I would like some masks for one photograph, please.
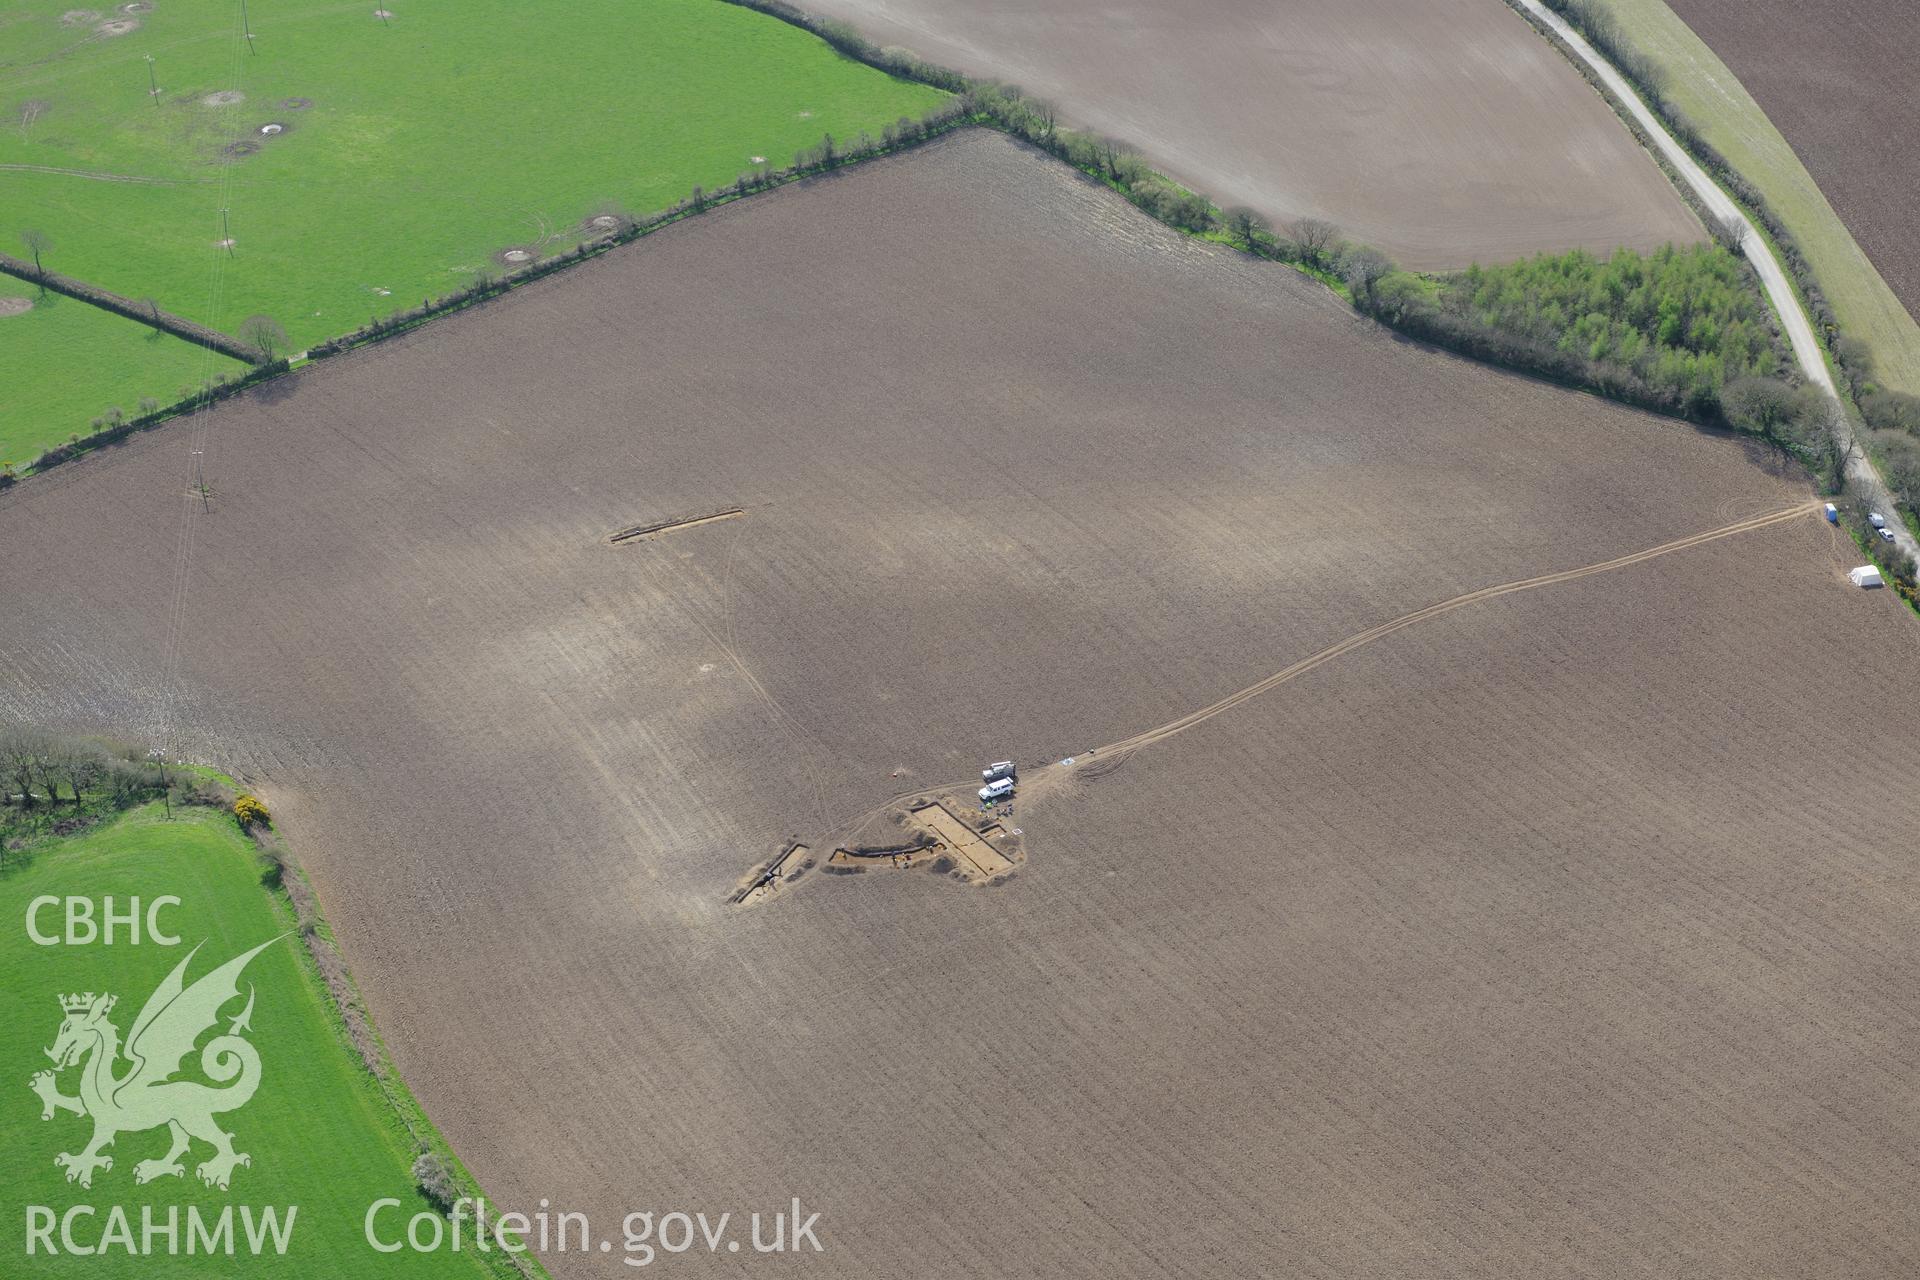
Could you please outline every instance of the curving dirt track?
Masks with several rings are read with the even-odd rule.
[[[1166,723],[1102,746],[1083,749],[1072,757],[1028,767],[1021,781],[1021,793],[1029,805],[1037,798],[1057,794],[1061,786],[1082,778],[1108,777],[1139,749],[1165,742],[1216,717],[1275,690],[1317,668],[1397,632],[1463,608],[1519,592],[1548,587],[1641,564],[1646,561],[1814,514],[1821,504],[1808,501],[1606,561],[1476,590],[1418,609],[1349,636],[1234,693]],[[829,841],[848,837],[899,809],[951,795],[965,796],[974,784],[970,776],[896,796],[827,832]]]
[[[1912,679],[1920,628],[1887,597],[1845,586],[1850,549],[1803,517],[1450,612],[1378,639],[1020,816],[1029,861],[1004,888],[971,890],[919,873],[804,879],[767,910],[726,905],[741,870],[836,815],[992,758],[1051,759],[1179,718],[1369,627],[1468,593],[1623,557],[1805,502],[1806,488],[1737,444],[1395,341],[1289,273],[1176,237],[1100,189],[994,135],[978,134],[715,212],[466,314],[335,362],[0,496],[0,710],[75,727],[142,729],[170,702],[174,740],[253,779],[303,858],[401,1068],[495,1199],[587,1209],[819,1210],[823,1275],[1058,1274],[1888,1276],[1920,1264],[1920,1122],[1910,1066],[1920,893],[1896,796],[1920,761],[1911,686],[1867,685],[1836,654],[1875,652],[1892,682]],[[749,516],[613,547],[608,530],[737,506]],[[561,1280],[627,1273],[599,1254],[548,1257]],[[187,498],[196,447],[216,492],[210,516]]]
[[[1908,309],[1920,314],[1920,220],[1912,194],[1920,180],[1920,159],[1912,140],[1920,134],[1920,97],[1912,90],[1913,69],[1920,64],[1920,25],[1908,0],[1835,0],[1815,6],[1772,0],[1666,0],[1670,6],[1734,72],[1791,145],[1882,276]]]
[[[1282,222],[1320,216],[1417,269],[1457,267],[1582,246],[1603,254],[1622,244],[1641,249],[1705,238],[1699,223],[1601,99],[1499,0],[1209,0],[1193,2],[1076,0],[810,0],[800,7],[851,22],[876,43],[908,47],[937,63],[1015,84],[1059,106],[1063,120],[1139,145],[1154,165],[1224,205],[1247,204]]]

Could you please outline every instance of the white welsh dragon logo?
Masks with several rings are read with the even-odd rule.
[[[224,1088],[173,1078],[200,1035],[217,1023],[220,1009],[237,996],[241,970],[272,941],[259,945],[186,986],[183,979],[198,946],[181,961],[146,1001],[121,1047],[118,1029],[108,1018],[118,998],[106,993],[61,996],[64,1019],[54,1045],[46,1051],[56,1065],[33,1076],[29,1084],[42,1100],[43,1121],[62,1110],[93,1118],[94,1136],[81,1152],[56,1154],[53,1163],[65,1169],[67,1180],[89,1188],[95,1170],[112,1170],[113,1160],[102,1152],[121,1134],[168,1126],[172,1145],[162,1158],[138,1161],[133,1172],[137,1183],[185,1173],[180,1160],[195,1138],[213,1146],[214,1154],[196,1168],[205,1184],[227,1190],[235,1166],[252,1163],[213,1118],[247,1104],[257,1089],[261,1071],[259,1053],[242,1035],[249,1027],[254,1001],[250,985],[245,1008],[201,1049],[199,1063],[204,1074]],[[77,1097],[60,1094],[55,1074],[83,1061]],[[122,1055],[131,1065],[116,1075]]]

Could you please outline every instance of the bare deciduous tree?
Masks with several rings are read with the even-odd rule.
[[[258,362],[264,363],[272,360],[287,347],[289,340],[283,328],[269,316],[255,315],[246,319],[240,326],[238,335],[243,344],[256,351]]]
[[[1776,379],[1761,377],[1746,377],[1730,383],[1722,394],[1722,402],[1729,420],[1736,426],[1752,432],[1773,443],[1782,443],[1789,434],[1806,416],[1810,406],[1801,392]]]
[[[1046,139],[1051,139],[1057,131],[1057,111],[1052,103],[1033,99],[1030,103],[1030,108],[1041,136]]]
[[[1253,210],[1244,206],[1238,206],[1225,211],[1225,224],[1230,235],[1237,240],[1250,252],[1258,252],[1263,244],[1271,241],[1271,230],[1265,219]]]
[[[8,801],[30,811],[34,806],[34,787],[40,780],[40,774],[48,743],[44,736],[32,730],[21,727],[0,727],[0,769],[7,782]]]
[[[1875,437],[1875,444],[1883,464],[1883,475],[1894,496],[1903,506],[1920,511],[1920,440],[1902,433],[1881,433]]]
[[[1326,220],[1309,218],[1296,222],[1292,227],[1293,238],[1300,248],[1303,256],[1311,265],[1320,266],[1324,264],[1330,252],[1340,241],[1340,232],[1336,225]]]
[[[41,256],[52,248],[52,242],[44,232],[37,229],[27,229],[21,233],[21,242],[33,259],[36,274],[44,277],[44,269]]]
[[[1371,303],[1373,299],[1375,287],[1379,280],[1394,269],[1394,264],[1381,251],[1368,247],[1361,247],[1346,253],[1342,261],[1342,275],[1357,300]]]

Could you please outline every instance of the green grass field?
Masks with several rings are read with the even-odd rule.
[[[220,373],[237,374],[246,368],[239,362],[75,299],[51,293],[40,298],[34,286],[0,275],[0,463],[22,467],[46,447],[91,430],[91,420],[115,405],[133,416],[142,397],[150,396],[164,403],[177,399],[181,388]],[[31,311],[8,315],[12,299],[36,301]]]
[[[1896,389],[1920,394],[1920,328],[1881,278],[1782,135],[1725,64],[1660,0],[1609,0],[1627,42],[1650,57],[1665,73],[1666,93],[1717,150],[1763,194],[1799,242],[1844,331],[1865,340],[1875,353],[1879,381]]]
[[[492,0],[397,0],[384,24],[371,4],[296,5],[286,0],[256,0],[248,8],[257,54],[247,53],[235,0],[164,0],[121,35],[101,34],[100,20],[62,23],[69,6],[0,0],[0,249],[24,257],[23,232],[45,234],[47,266],[231,333],[250,315],[271,315],[300,348],[470,282],[510,248],[553,253],[587,237],[583,222],[603,212],[649,213],[756,167],[755,156],[781,167],[827,132],[846,138],[928,110],[944,96],[842,57],[813,36],[767,16],[712,0],[579,0],[561,7]],[[70,370],[49,366],[30,401],[77,402],[90,418],[113,399],[74,388]],[[161,93],[150,96],[148,55]]]
[[[247,1038],[260,1051],[261,1083],[251,1102],[217,1118],[253,1163],[235,1170],[227,1192],[202,1186],[194,1171],[211,1149],[198,1144],[185,1159],[186,1174],[135,1185],[135,1164],[165,1154],[166,1129],[122,1134],[111,1150],[113,1169],[96,1173],[90,1190],[66,1182],[53,1155],[81,1149],[92,1121],[61,1111],[46,1122],[28,1080],[45,1067],[63,1016],[58,996],[71,992],[112,992],[120,998],[109,1019],[126,1035],[147,997],[196,943],[206,942],[187,973],[188,981],[293,927],[286,904],[263,888],[252,847],[223,812],[181,808],[169,823],[153,805],[96,831],[43,845],[26,867],[0,876],[0,1010],[8,1033],[0,1043],[0,1182],[8,1202],[0,1218],[0,1275],[131,1277],[205,1276],[454,1277],[477,1280],[492,1274],[473,1252],[377,1254],[364,1243],[361,1220],[373,1200],[392,1195],[406,1205],[396,1224],[425,1205],[409,1174],[413,1151],[405,1129],[351,1049],[296,933],[280,938],[252,960],[218,1026],[223,1032],[252,987],[257,997]],[[118,1247],[100,1257],[26,1256],[27,1205],[47,1206],[59,1215],[76,1203],[95,1206],[99,1216],[79,1228],[83,1242],[99,1240],[110,1205],[129,1206],[137,1240],[140,1204],[151,1204],[163,1218],[168,1206],[196,1205],[209,1220],[225,1206],[299,1206],[287,1253],[257,1257],[131,1257]],[[26,934],[27,904],[40,895],[104,897],[176,895],[183,903],[160,918],[182,945],[40,946]],[[39,916],[42,932],[61,933],[57,908]],[[78,1067],[59,1076],[62,1092],[74,1094]],[[183,1079],[197,1075],[199,1055],[188,1054]]]

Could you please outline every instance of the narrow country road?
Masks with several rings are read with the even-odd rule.
[[[1796,359],[1807,379],[1830,396],[1838,398],[1821,349],[1795,287],[1767,241],[1745,214],[1672,136],[1623,75],[1573,27],[1539,0],[1517,0],[1532,16],[1556,33],[1580,59],[1593,69],[1616,98],[1626,106],[1666,159],[1715,217],[1736,220],[1744,230],[1742,249],[1758,274],[1784,326]],[[1889,490],[1853,435],[1852,423],[1843,419],[1847,442],[1856,445],[1848,466],[1848,482],[1870,507],[1886,514],[1900,548],[1920,562],[1920,546],[1899,519]]]

